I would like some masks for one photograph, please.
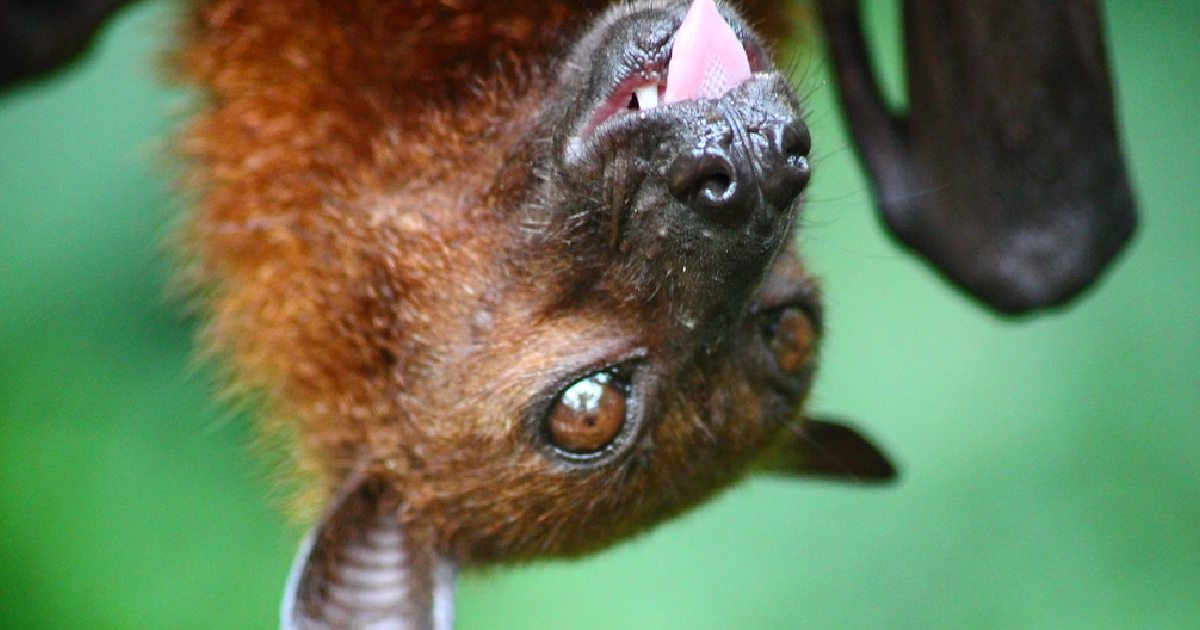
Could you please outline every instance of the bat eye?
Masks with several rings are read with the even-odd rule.
[[[815,330],[809,317],[799,307],[786,307],[773,312],[766,320],[763,332],[769,348],[780,370],[789,376],[798,374],[808,365],[815,340]]]
[[[628,375],[616,368],[590,374],[571,384],[560,393],[554,403],[547,419],[547,433],[552,445],[569,455],[587,455],[597,453],[612,443],[620,433],[626,419],[630,387]]]

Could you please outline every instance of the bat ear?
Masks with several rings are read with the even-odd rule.
[[[1018,314],[1067,302],[1093,283],[1125,245],[1135,228],[1134,203],[1118,138],[1113,95],[1097,3],[996,0],[903,2],[908,98],[907,111],[898,116],[887,107],[875,81],[860,22],[858,0],[820,0],[822,15],[842,103],[860,156],[870,174],[883,218],[895,238],[933,264],[945,277],[987,305],[1003,313]]]
[[[793,431],[787,431],[758,463],[758,471],[783,475],[823,478],[868,483],[891,482],[897,478],[897,470],[888,457],[881,449],[849,425],[831,420],[808,418]]]
[[[353,475],[334,499],[323,517],[311,530],[301,545],[290,572],[281,609],[281,627],[285,630],[319,628],[379,627],[420,630],[449,630],[453,624],[453,599],[454,565],[405,531],[398,518],[400,500],[387,482],[359,473]]]

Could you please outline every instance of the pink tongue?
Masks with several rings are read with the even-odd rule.
[[[720,15],[713,0],[694,0],[676,34],[671,59],[668,65],[666,88],[663,97],[664,104],[683,100],[705,98],[718,98],[750,77],[751,73],[746,53],[736,34]]]

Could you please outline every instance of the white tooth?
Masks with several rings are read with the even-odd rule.
[[[635,89],[635,94],[637,98],[639,109],[648,110],[657,107],[658,103],[658,87],[655,83],[648,85],[644,85]]]

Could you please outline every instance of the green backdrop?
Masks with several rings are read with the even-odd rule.
[[[469,575],[459,585],[459,628],[663,628],[1200,627],[1200,215],[1195,188],[1200,181],[1200,2],[1124,2],[1108,3],[1110,40],[1142,223],[1132,247],[1094,291],[1063,312],[1019,322],[997,320],[969,303],[883,237],[832,101],[823,60],[803,57],[797,63],[812,110],[817,172],[804,222],[803,249],[825,281],[830,327],[813,408],[854,417],[901,461],[904,479],[892,488],[870,489],[757,478],[644,537],[585,561],[544,563]],[[172,199],[163,166],[165,141],[186,101],[159,83],[153,61],[170,23],[168,7],[152,3],[121,14],[87,62],[51,80],[0,97],[0,626],[7,628],[269,628],[299,529],[284,522],[268,461],[250,450],[250,420],[213,402],[211,371],[188,358],[195,325],[164,297],[169,268],[160,243],[181,205]],[[895,9],[871,4],[876,29],[894,23]],[[894,34],[884,37],[883,56],[898,48]]]

